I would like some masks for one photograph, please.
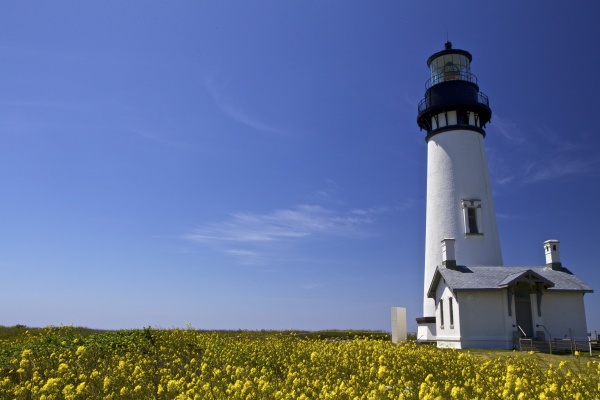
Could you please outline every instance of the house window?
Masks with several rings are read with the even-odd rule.
[[[440,328],[443,329],[444,327],[444,308],[443,299],[440,299],[439,305],[440,315]]]
[[[462,204],[464,216],[464,220],[465,232],[466,235],[482,235],[481,206],[481,200],[477,199],[462,199]]]
[[[453,298],[450,297],[448,300],[449,304],[449,308],[450,324],[450,328],[453,328],[454,326],[453,306]]]

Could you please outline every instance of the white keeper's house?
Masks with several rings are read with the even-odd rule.
[[[435,341],[439,347],[512,349],[521,337],[544,341],[558,339],[587,340],[587,328],[583,296],[593,290],[560,263],[560,241],[550,239],[542,244],[547,264],[540,266],[504,266],[501,251],[484,143],[486,124],[490,121],[492,113],[487,96],[480,92],[476,77],[471,72],[472,55],[466,51],[453,48],[449,41],[443,50],[432,55],[427,61],[430,72],[424,99],[419,103],[417,123],[425,131],[428,150],[424,292],[423,317],[417,318],[418,328],[417,339],[421,341]]]

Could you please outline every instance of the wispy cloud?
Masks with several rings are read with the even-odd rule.
[[[489,125],[501,134],[504,138],[513,143],[517,144],[521,144],[525,142],[525,138],[522,131],[518,125],[495,114],[493,124]]]
[[[318,288],[322,286],[322,284],[318,283],[307,283],[309,284],[304,284],[300,286],[302,289],[307,290],[313,290]]]
[[[301,238],[312,235],[319,234],[342,236],[355,236],[364,233],[360,227],[373,221],[373,215],[382,211],[376,209],[362,210],[354,210],[344,213],[337,212],[315,205],[299,205],[293,208],[277,210],[268,214],[245,213],[235,213],[228,220],[199,227],[184,237],[187,239],[200,242],[218,241],[223,242],[266,242]]]
[[[228,249],[224,251],[228,255],[236,258],[241,264],[246,265],[255,266],[260,265],[264,265],[266,261],[265,255],[258,251],[243,249]]]
[[[235,213],[225,220],[206,224],[195,229],[182,237],[187,240],[214,247],[229,256],[235,257],[241,264],[250,265],[267,265],[273,256],[279,259],[288,259],[290,255],[282,254],[283,249],[290,249],[294,242],[322,235],[329,236],[352,238],[359,238],[371,235],[367,227],[375,222],[379,214],[390,212],[387,207],[381,207],[365,209],[353,209],[349,211],[336,211],[317,205],[302,204],[291,208],[277,210],[267,213]],[[284,242],[288,247],[282,246]]]
[[[167,135],[160,134],[143,129],[134,128],[130,128],[129,131],[138,136],[150,141],[163,145],[173,146],[177,146],[181,147],[182,143],[177,142],[173,140],[167,138]]]
[[[514,181],[515,177],[513,176],[504,176],[506,177],[498,178],[496,182],[501,185],[508,184]]]
[[[401,199],[399,203],[395,206],[398,211],[402,211],[407,210],[411,208],[415,205],[415,200],[412,198],[407,198],[405,199]]]
[[[515,215],[511,214],[496,212],[496,217],[499,219],[503,220],[507,220],[514,219],[515,217]]]
[[[541,137],[545,138],[548,144],[553,147],[553,151],[562,152],[578,150],[581,147],[576,142],[565,139],[564,135],[559,135],[556,131],[545,125],[541,125],[536,127],[536,131],[541,135]]]
[[[541,155],[532,158],[527,161],[523,169],[522,179],[523,183],[529,183],[538,182],[585,174],[593,170],[599,164],[600,160],[596,154],[585,151],[576,141],[566,139],[566,135],[557,133],[556,131],[544,125],[540,125],[535,128],[539,140],[537,140],[538,146],[542,150]]]
[[[259,132],[275,134],[289,134],[289,132],[274,125],[265,122],[258,117],[245,110],[234,102],[235,101],[225,94],[224,89],[227,85],[226,83],[218,83],[216,79],[212,74],[205,77],[204,84],[207,91],[215,102],[219,109],[234,120]]]
[[[568,176],[579,175],[590,171],[599,162],[595,161],[584,160],[577,158],[570,159],[563,157],[559,159],[554,159],[543,162],[530,162],[525,168],[525,172],[523,175],[523,183],[531,183],[562,178]]]
[[[340,204],[339,200],[337,199],[337,195],[339,191],[339,187],[337,183],[330,179],[326,179],[324,186],[315,192],[309,195],[309,197],[312,201],[333,203]]]
[[[585,174],[595,169],[600,162],[600,158],[596,154],[586,150],[576,141],[567,139],[567,135],[559,133],[545,125],[538,125],[528,130],[528,136],[532,138],[528,146],[520,128],[517,124],[496,116],[493,125],[518,153],[518,159],[510,162],[506,159],[514,154],[501,154],[491,151],[489,155],[490,166],[498,177],[495,181],[498,185],[515,184],[525,184],[536,183],[554,179],[558,179]]]

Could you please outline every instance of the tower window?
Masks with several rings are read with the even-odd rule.
[[[464,217],[465,235],[482,235],[481,206],[481,200],[477,199],[463,199],[462,204]]]
[[[467,209],[467,213],[468,225],[469,233],[479,233],[478,230],[476,214],[476,209],[474,208],[468,207]]]

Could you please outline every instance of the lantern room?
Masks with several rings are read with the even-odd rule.
[[[462,50],[452,50],[452,44],[448,41],[445,45],[445,50],[432,55],[428,60],[428,66],[430,69],[430,79],[427,86],[432,86],[439,83],[448,81],[461,80],[476,83],[476,78],[470,73],[470,62],[473,60],[471,54]]]

